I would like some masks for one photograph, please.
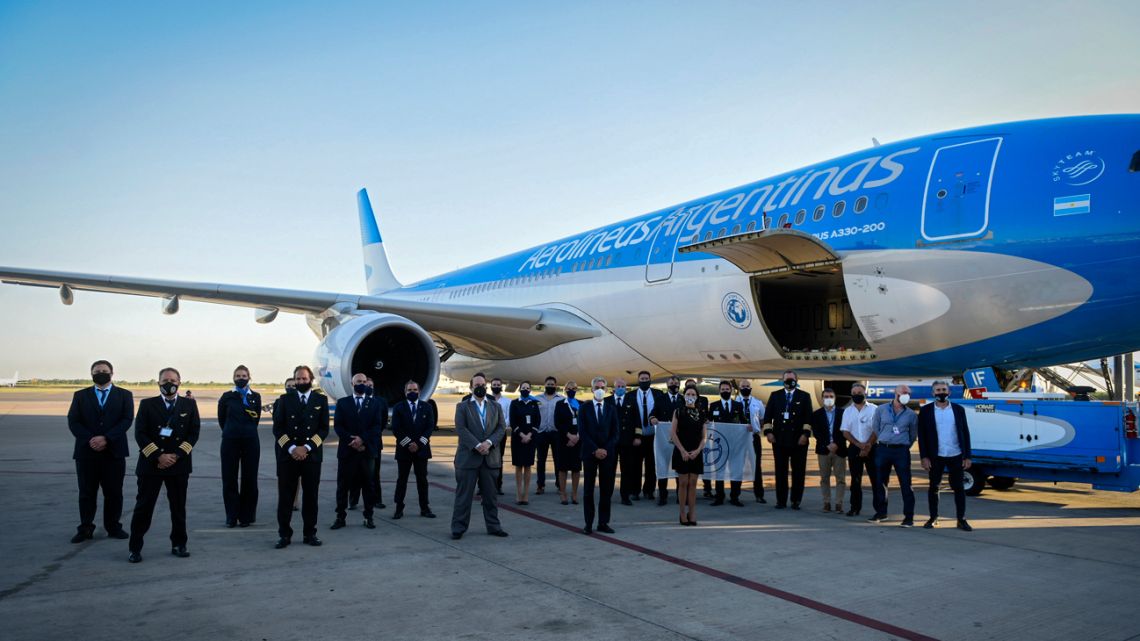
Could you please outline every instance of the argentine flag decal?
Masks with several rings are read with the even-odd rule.
[[[1067,196],[1054,198],[1054,216],[1062,216],[1091,213],[1091,194],[1082,194],[1084,195]]]

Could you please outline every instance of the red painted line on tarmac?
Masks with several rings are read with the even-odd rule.
[[[821,602],[742,577],[607,535],[595,532],[592,538],[612,544],[748,589],[804,607],[852,623],[912,641],[938,641],[929,636]],[[580,533],[582,529],[536,513],[499,503],[499,508],[572,533]],[[454,493],[456,488],[435,482],[429,482],[433,486]]]

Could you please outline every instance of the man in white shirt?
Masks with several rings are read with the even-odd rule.
[[[740,393],[736,399],[743,405],[746,419],[752,436],[752,442],[755,458],[753,486],[755,501],[759,503],[766,503],[762,475],[762,446],[763,438],[761,432],[761,424],[765,409],[764,403],[757,397],[752,395],[752,385],[750,380],[744,379],[739,384]]]
[[[866,390],[864,385],[857,383],[851,386],[852,405],[845,409],[841,423],[841,432],[851,445],[847,448],[850,496],[850,507],[846,516],[859,516],[863,504],[862,487],[862,480],[865,472],[872,487],[876,477],[876,470],[874,462],[874,442],[872,438],[872,422],[876,407],[866,402]]]
[[[932,386],[932,392],[937,402],[921,407],[918,418],[918,437],[922,467],[929,473],[928,501],[930,517],[923,528],[930,529],[937,525],[939,518],[939,501],[938,492],[943,473],[947,472],[954,495],[958,529],[965,531],[973,530],[965,518],[965,494],[963,480],[963,472],[971,467],[970,437],[965,410],[960,405],[949,403],[949,385],[943,381],[936,381]]]

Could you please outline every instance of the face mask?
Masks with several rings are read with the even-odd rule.
[[[473,393],[475,397],[481,398],[485,397],[486,393],[486,387],[483,385],[478,385],[473,388]]]
[[[556,391],[556,387],[552,385],[547,385],[544,390],[547,395],[554,395]]]
[[[374,390],[373,386],[369,385],[367,388],[366,395],[369,396],[373,395],[374,391]]]
[[[724,400],[729,400],[731,396],[731,392],[725,391],[720,392],[720,397]]]
[[[796,386],[796,379],[789,378],[784,380],[784,384],[786,388],[790,389],[794,389]]]
[[[502,390],[502,386],[494,386],[491,388],[492,394],[496,395],[500,395]]]
[[[111,380],[111,374],[106,372],[97,372],[92,375],[92,379],[95,384],[102,386],[107,385]]]
[[[369,388],[368,388],[367,384],[362,383],[354,385],[354,389],[355,393],[362,395],[366,394]]]
[[[520,390],[520,398],[529,398],[530,394],[531,393],[529,389],[525,390]]]
[[[164,395],[171,396],[176,394],[180,386],[177,383],[167,382],[160,384],[160,388]]]
[[[650,382],[648,381],[639,381],[638,386],[640,390],[644,391],[648,391],[650,388]]]
[[[834,407],[835,403],[835,398],[823,398],[822,401],[825,408],[830,408]]]
[[[670,392],[670,393],[675,394],[679,391],[679,385],[674,384],[672,385],[668,385],[667,388]]]
[[[406,397],[409,402],[416,402],[419,397],[419,392],[407,392]]]
[[[303,394],[309,392],[312,387],[311,381],[306,383],[295,383],[294,388],[297,391]]]
[[[605,393],[604,389],[598,388],[600,389],[595,389],[593,393],[594,399],[600,401],[604,399]]]
[[[949,399],[949,394],[947,393],[937,393],[939,394],[935,394],[935,398],[940,402],[945,402]]]
[[[574,399],[576,395],[576,390],[566,390],[566,395],[568,399]]]
[[[685,396],[685,401],[686,405],[695,405],[697,397],[695,396],[687,396],[689,395]]]
[[[235,387],[240,390],[241,389],[245,389],[248,383],[248,379],[240,378],[236,378],[234,381]]]
[[[741,388],[740,392],[742,396],[746,398],[750,397],[751,393],[751,388]]]
[[[852,399],[855,404],[863,404],[866,399],[865,394],[853,394]]]
[[[623,398],[626,393],[626,388],[616,388],[614,392],[615,396],[620,399]]]
[[[900,394],[897,399],[900,404],[905,405],[909,402],[911,398],[909,394]]]

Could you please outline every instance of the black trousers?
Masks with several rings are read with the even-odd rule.
[[[550,431],[548,432],[537,432],[535,437],[536,451],[536,488],[544,488],[546,479],[546,464],[549,455],[553,469],[554,465],[553,449],[555,441],[559,435],[557,431]]]
[[[869,484],[873,489],[877,478],[877,469],[874,462],[875,452],[873,446],[868,457],[859,457],[859,448],[852,446],[848,450],[848,462],[850,497],[849,503],[851,509],[857,512],[861,510],[863,505],[862,482],[865,473]]]
[[[497,490],[501,492],[503,481],[503,472],[506,467],[506,464],[497,469],[497,473],[495,479],[495,485]],[[507,436],[511,431],[508,429],[504,431],[504,435],[499,444],[499,451],[505,455],[507,448]]]
[[[619,454],[621,475],[621,481],[619,485],[620,496],[624,499],[642,494],[648,498],[654,495],[654,487],[657,483],[654,452],[653,448],[654,435],[639,437],[641,441],[640,445],[635,446],[631,444],[622,447]]]
[[[278,495],[277,515],[280,537],[290,539],[293,533],[291,525],[292,507],[299,479],[302,493],[302,508],[303,536],[312,536],[316,534],[318,509],[317,494],[321,473],[321,462],[308,461],[300,462],[288,457],[277,459]]]
[[[381,491],[380,470],[381,459],[379,455],[374,459],[374,464],[370,472],[370,481],[374,498],[374,505],[379,505],[383,503]],[[353,487],[350,491],[350,498],[349,502],[353,506],[357,505],[361,496],[361,487]]]
[[[730,493],[729,495],[732,500],[739,500],[741,493],[742,485],[742,481],[730,481]],[[715,498],[722,501],[725,497],[725,483],[722,479],[715,482]]]
[[[258,437],[245,437],[243,438],[222,438],[220,451],[223,498],[227,523],[236,521],[247,524],[255,522],[258,496],[258,472],[260,456],[260,445]]]
[[[428,510],[429,506],[427,471],[428,459],[417,457],[410,459],[397,459],[398,475],[395,493],[395,502],[398,510],[403,507],[406,494],[409,474],[414,468],[419,505],[421,512]]]
[[[595,516],[594,489],[597,482],[599,494],[597,506],[597,522],[599,526],[609,524],[611,512],[611,500],[614,487],[617,466],[616,461],[609,459],[600,461],[592,457],[583,462],[585,479],[583,493],[583,501],[585,522],[587,526],[593,526]]]
[[[372,458],[366,453],[359,453],[346,458],[338,458],[337,481],[335,494],[337,519],[346,519],[349,491],[359,492],[363,499],[363,517],[372,519],[375,502],[372,481],[372,473],[375,466],[376,459]]]
[[[754,495],[758,498],[764,498],[765,489],[764,491],[762,472],[762,450],[763,436],[759,433],[754,433],[752,443],[755,456],[755,466],[753,484]]]
[[[804,490],[808,445],[801,445],[785,446],[776,444],[772,446],[775,463],[777,505],[782,506],[787,505],[789,495],[788,476],[789,466],[791,469],[791,485],[790,498],[793,505],[801,502]]]
[[[103,514],[104,527],[108,533],[121,531],[123,527],[120,521],[123,507],[123,486],[125,474],[125,459],[106,456],[92,459],[75,459],[79,494],[80,523],[77,530],[90,535],[95,529],[94,520],[97,509],[97,498],[101,487],[104,501]]]
[[[657,484],[656,471],[655,452],[654,445],[655,435],[642,436],[641,454],[643,469],[643,475],[642,492],[646,498],[652,498],[654,494],[654,489]]]
[[[172,546],[184,546],[187,541],[186,518],[186,503],[189,473],[169,476],[151,475],[138,476],[138,492],[130,526],[129,551],[141,552],[144,543],[143,539],[151,524],[154,510],[161,489],[165,484],[171,519],[171,528],[170,539]]]
[[[931,469],[929,473],[928,503],[931,518],[937,518],[939,514],[939,501],[938,490],[944,471],[948,474],[950,485],[953,491],[957,520],[965,519],[965,507],[966,501],[962,466],[963,456],[958,455],[951,457],[942,457],[936,456],[931,459]]]

